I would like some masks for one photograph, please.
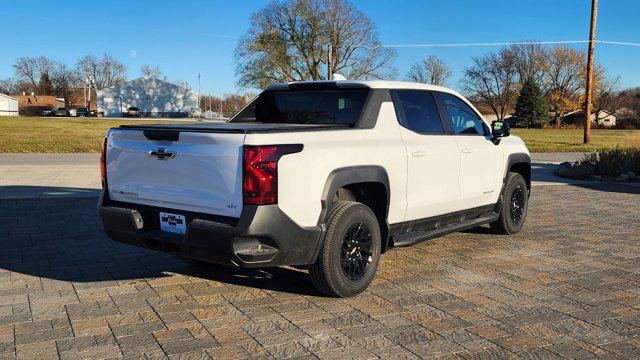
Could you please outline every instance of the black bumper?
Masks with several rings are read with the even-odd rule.
[[[237,219],[136,204],[111,201],[103,190],[98,206],[98,211],[102,219],[103,230],[113,240],[124,243],[170,253],[183,257],[201,260],[209,262],[244,267],[263,267],[287,265],[305,265],[313,263],[316,258],[321,231],[320,227],[303,228],[294,223],[277,205],[244,205],[241,216]],[[167,233],[159,229],[159,215],[160,211],[185,215],[187,223],[186,235]]]

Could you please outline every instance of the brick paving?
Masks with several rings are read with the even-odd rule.
[[[472,359],[511,358],[640,358],[640,190],[621,186],[592,189],[568,186],[547,186],[534,189],[528,222],[523,232],[513,237],[496,236],[481,228],[437,239],[409,248],[392,250],[383,256],[376,280],[368,292],[351,299],[322,298],[313,290],[304,271],[288,268],[246,271],[215,266],[193,267],[171,256],[111,242],[101,232],[93,198],[0,200],[0,359],[199,358],[421,358],[434,357]]]

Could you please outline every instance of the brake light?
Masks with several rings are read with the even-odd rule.
[[[104,187],[105,184],[106,176],[106,143],[107,139],[105,138],[102,143],[100,161],[100,165],[101,181]]]
[[[265,205],[277,203],[277,168],[278,160],[284,155],[302,151],[303,144],[288,144],[286,145],[243,146],[243,198],[245,204]]]

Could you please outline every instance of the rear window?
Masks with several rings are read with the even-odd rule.
[[[229,121],[232,122],[249,122],[295,124],[334,124],[354,126],[357,122],[363,109],[369,90],[365,89],[338,89],[334,90],[307,90],[265,91],[244,109]]]

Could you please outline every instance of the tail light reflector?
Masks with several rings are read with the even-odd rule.
[[[102,143],[100,161],[100,165],[101,181],[103,185],[104,186],[106,178],[106,143],[107,139],[105,138]]]
[[[284,155],[302,151],[303,144],[288,144],[284,145],[275,145],[243,146],[243,198],[245,204],[265,205],[277,203],[277,183],[278,173],[277,168],[278,160]]]

